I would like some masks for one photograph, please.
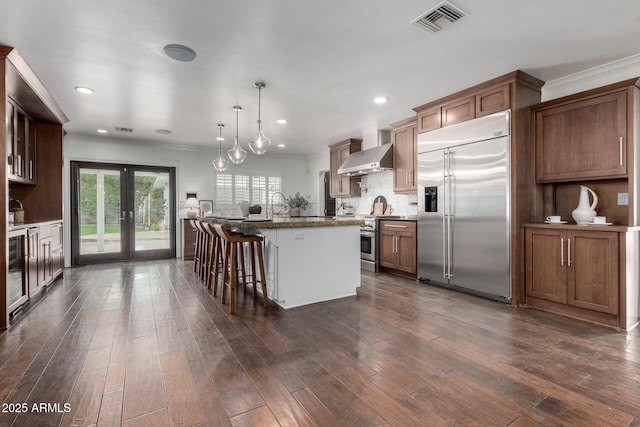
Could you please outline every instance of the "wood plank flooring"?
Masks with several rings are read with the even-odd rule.
[[[192,262],[167,260],[100,265],[65,270],[65,278],[48,289],[45,296],[0,337],[0,426],[386,426],[440,426],[461,425],[494,426],[640,426],[640,332],[626,333],[529,309],[521,309],[384,274],[363,273],[359,296],[287,310],[239,294],[235,316],[213,296],[192,273]]]

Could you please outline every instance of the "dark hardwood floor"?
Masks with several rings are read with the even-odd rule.
[[[490,426],[640,426],[640,333],[625,333],[534,310],[521,309],[383,274],[364,273],[358,296],[284,311],[273,305],[266,308],[249,294],[239,297],[235,316],[206,290],[192,272],[192,262],[162,261],[102,265],[69,269],[58,283],[0,338],[0,426],[169,426],[281,426],[467,425]]]

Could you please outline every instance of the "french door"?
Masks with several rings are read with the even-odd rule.
[[[169,258],[175,256],[175,168],[86,162],[71,162],[72,244],[72,265],[79,265],[102,262],[138,259]]]

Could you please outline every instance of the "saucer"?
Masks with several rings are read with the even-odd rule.
[[[590,223],[587,225],[598,226],[609,226],[614,224],[612,223]]]
[[[544,221],[545,224],[565,224],[569,221],[562,221],[556,222]]]

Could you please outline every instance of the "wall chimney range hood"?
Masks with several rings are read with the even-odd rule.
[[[359,176],[377,172],[392,170],[393,166],[393,144],[389,143],[390,139],[390,131],[380,130],[378,132],[377,146],[373,148],[367,149],[350,154],[345,161],[336,172],[340,175],[355,176]]]

